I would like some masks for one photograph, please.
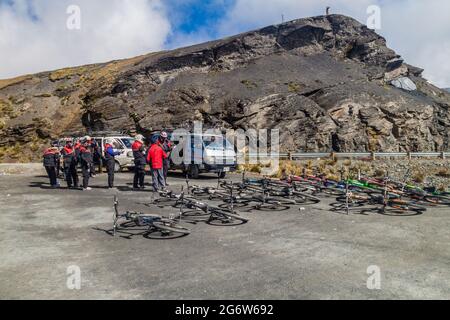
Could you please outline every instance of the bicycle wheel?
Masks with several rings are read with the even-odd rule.
[[[345,190],[338,188],[328,187],[324,187],[319,189],[320,190],[319,192],[320,194],[324,193],[325,195],[332,196],[341,196],[345,195]]]
[[[404,200],[396,199],[394,200],[390,200],[387,205],[379,209],[379,213],[384,215],[395,216],[412,216],[419,215],[423,214],[426,210],[426,208],[422,206],[414,204]]]
[[[262,203],[264,202],[259,202],[253,207],[255,210],[262,211],[283,211],[291,209],[289,205],[285,205],[277,202],[270,202]]]
[[[183,211],[182,218],[184,220],[188,222],[196,223],[200,222],[204,222],[208,220],[210,216],[210,214],[200,210],[190,210],[186,211]]]
[[[238,192],[246,188],[246,186],[241,183],[232,183],[222,182],[220,185],[220,187],[224,189],[229,191],[232,190]]]
[[[162,197],[162,198],[155,199],[154,202],[155,205],[160,206],[166,207],[169,206],[175,206],[178,200],[178,199]]]
[[[437,205],[450,205],[450,198],[449,196],[433,195],[428,195],[424,197],[424,200],[430,203]]]
[[[365,204],[370,202],[371,198],[367,194],[363,193],[356,193],[352,191],[349,200],[351,202],[353,202],[361,204]],[[347,198],[344,194],[344,196],[337,197],[336,199],[338,202],[345,203],[347,202]]]
[[[179,225],[173,221],[159,221],[153,223],[153,227],[149,229],[149,232],[145,236],[146,238],[155,239],[172,239],[186,236],[190,234],[190,230],[186,228]]]
[[[226,198],[222,200],[224,203],[219,205],[219,207],[223,208],[225,205],[227,209],[229,207],[231,203],[236,207],[247,207],[250,202],[250,200],[237,198],[233,198],[232,201],[230,198]]]
[[[210,189],[206,188],[201,188],[195,187],[190,190],[189,195],[190,195],[196,198],[207,199],[211,196],[211,194]]]
[[[274,197],[270,196],[264,201],[269,204],[288,205],[295,205],[297,204],[296,200],[291,198],[285,197]]]
[[[320,202],[321,200],[318,198],[314,196],[304,193],[298,192],[294,192],[294,201],[295,199],[296,203],[305,204],[316,204]]]
[[[208,224],[217,226],[221,226],[225,225],[232,226],[239,225],[247,223],[250,220],[241,216],[236,213],[232,213],[228,211],[225,209],[221,209],[219,210],[213,209],[211,213],[211,216],[208,222]]]

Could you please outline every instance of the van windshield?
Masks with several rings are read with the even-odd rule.
[[[130,138],[122,138],[119,140],[121,140],[127,149],[131,149],[132,147],[133,142],[134,144],[134,139]]]
[[[233,145],[227,140],[220,136],[205,136],[203,139],[204,144],[206,149],[213,150],[234,150]]]

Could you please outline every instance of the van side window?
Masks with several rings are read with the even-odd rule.
[[[114,149],[123,149],[122,145],[115,139],[114,138],[113,143],[112,145]]]

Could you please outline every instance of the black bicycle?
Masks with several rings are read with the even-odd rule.
[[[242,217],[233,209],[234,206],[232,202],[227,208],[223,208],[209,205],[209,204],[198,200],[191,195],[186,197],[183,188],[180,194],[174,194],[172,191],[160,193],[160,199],[155,200],[156,202],[167,205],[169,204],[173,207],[179,208],[180,212],[180,217],[193,221],[204,221],[210,224],[218,225],[218,224],[222,225],[226,224],[230,225],[234,225],[247,223],[249,219]],[[189,211],[184,210],[189,208]]]
[[[190,230],[179,225],[179,221],[153,214],[144,214],[146,213],[128,211],[124,213],[119,213],[119,201],[117,195],[114,198],[113,235],[114,237],[117,231],[124,229],[128,229],[138,227],[146,227],[145,236],[151,239],[172,239],[182,237],[190,234]],[[125,220],[123,223],[119,224],[119,220]]]

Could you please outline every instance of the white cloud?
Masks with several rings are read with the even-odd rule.
[[[237,33],[243,30],[248,30],[282,22],[282,14],[284,17],[285,21],[301,18],[320,15],[324,15],[327,6],[331,6],[331,13],[345,13],[359,19],[365,19],[365,14],[367,6],[377,1],[367,0],[288,0],[237,0],[234,6],[229,12],[220,25],[221,34],[228,35]]]
[[[383,7],[382,16],[383,18],[381,34],[386,37],[389,46],[403,56],[407,62],[425,69],[424,76],[431,82],[440,87],[450,87],[450,21],[449,17],[450,9],[450,1],[446,0],[430,0],[426,1],[410,0],[403,0],[401,1],[391,1]]]
[[[446,0],[402,0],[394,1],[372,0],[242,0],[237,0],[234,6],[219,25],[221,35],[231,35],[236,33],[261,27],[271,24],[280,23],[282,14],[288,20],[324,14],[326,6],[331,6],[331,12],[352,16],[361,22],[366,23],[368,16],[366,12],[368,6],[374,4],[381,6],[382,29],[377,31],[386,38],[390,47],[397,51],[409,63],[425,69],[424,76],[437,85],[443,87],[450,87],[450,21],[449,17],[450,7],[450,1]]]
[[[162,49],[171,29],[170,23],[166,15],[165,9],[159,0],[111,0],[107,1],[71,0],[38,0],[34,1],[22,0],[15,0],[13,5],[0,5],[0,78],[4,78],[58,68],[99,62],[130,57]],[[77,4],[81,10],[81,30],[70,30],[65,26],[69,15],[65,12],[70,4]],[[37,18],[32,20],[30,13]]]

